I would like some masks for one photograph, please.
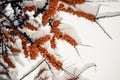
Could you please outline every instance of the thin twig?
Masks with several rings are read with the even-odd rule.
[[[79,57],[81,57],[77,48],[78,47],[74,47]]]
[[[99,12],[101,5],[99,5],[96,15],[97,16]]]
[[[45,60],[46,59],[43,60],[36,66],[30,71],[27,73],[21,78],[19,79],[22,80],[23,79],[35,70],[37,69],[35,68],[38,68]]]
[[[110,13],[106,13],[107,15],[100,16],[96,17],[96,21],[97,20],[105,18],[108,18],[120,16],[120,12],[116,12],[116,14]],[[109,14],[109,15],[108,16],[108,14]]]
[[[11,76],[9,74],[9,69],[8,71],[7,66],[6,68],[4,64],[0,62],[0,65],[4,68],[7,73],[7,75],[9,79],[10,80],[12,80]]]
[[[75,65],[75,63],[65,68],[66,69],[70,68],[71,66]]]
[[[48,66],[48,67],[53,75],[55,77],[54,73],[51,68],[51,67],[47,61],[45,59],[45,61]]]
[[[70,76],[77,77],[75,75],[63,68],[62,69],[63,71]]]
[[[83,67],[78,75],[79,76],[85,71],[89,68],[94,67],[96,67],[96,64],[92,63],[88,63],[90,64],[87,64]]]
[[[98,24],[98,25],[103,31],[111,40],[112,38],[106,31],[99,23],[96,19],[96,24]]]

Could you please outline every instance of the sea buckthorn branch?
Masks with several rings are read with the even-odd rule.
[[[37,39],[36,38],[34,42],[37,46],[45,44],[46,42],[50,40],[50,35],[46,35]]]
[[[51,48],[55,49],[56,48],[56,44],[55,37],[54,35],[50,41],[51,45]]]
[[[62,62],[61,62],[55,58],[55,56],[49,53],[48,50],[40,46],[39,45],[39,50],[41,55],[50,63],[51,63],[53,67],[54,67],[58,70],[62,69]]]
[[[8,31],[6,26],[4,29],[1,29],[5,26],[3,25],[2,24],[3,27],[2,26],[0,31],[1,33],[1,39],[2,39],[6,38],[8,42],[9,40],[14,43],[15,43],[15,39],[12,37],[14,37],[12,33],[11,35],[11,31]],[[5,38],[2,38],[3,37]]]
[[[6,75],[7,77],[7,72],[1,71],[0,70],[0,75]],[[1,76],[0,78],[1,80]],[[2,80],[4,80],[3,78]]]
[[[15,30],[21,34],[22,34],[32,43],[31,39],[29,37],[26,33],[22,33],[19,29],[18,31],[18,27],[14,26],[13,21],[12,23],[11,19],[1,12],[0,12],[2,15],[6,17],[6,20],[7,18],[12,25],[14,31]]]
[[[58,11],[62,11],[70,13],[74,15],[77,15],[79,17],[83,17],[89,20],[94,22],[95,20],[95,16],[91,14],[87,13],[84,12],[79,10],[80,11],[75,10],[77,11],[74,10],[70,7],[65,8],[64,4],[60,3],[58,9]]]
[[[29,46],[30,58],[34,60],[34,58],[35,60],[38,55],[38,54],[40,50],[41,55],[46,59],[47,59],[47,61],[53,65],[56,69],[60,70],[60,69],[62,66],[61,62],[56,60],[54,56],[49,53],[46,49],[41,47],[41,45],[42,45],[51,38],[49,37],[51,36],[47,35],[46,36],[35,40],[35,43]],[[24,55],[26,55],[26,57],[28,57],[28,53]],[[26,42],[26,38],[25,40],[22,41],[25,42]],[[23,39],[22,37],[21,39]],[[24,47],[24,46],[23,45],[23,47]],[[25,50],[24,49],[24,51],[25,51]]]
[[[12,52],[12,55],[15,55],[21,52],[21,50],[16,48],[15,48],[8,43],[8,38],[7,41],[3,40],[5,41],[1,40],[0,39],[1,49],[2,47],[2,52],[0,56],[3,55],[1,56],[5,55],[3,54],[10,55],[8,51],[10,51]],[[8,49],[9,47],[9,50]]]
[[[58,21],[54,21],[52,27],[51,32],[55,34],[56,35],[52,37],[54,38],[55,36],[57,39],[61,39],[66,41],[71,44],[71,45],[75,47],[76,46],[78,45],[77,41],[67,34],[62,33],[58,27],[60,23],[60,21],[56,20]],[[54,45],[55,47],[55,42]],[[51,45],[52,45],[52,44],[51,43]]]
[[[12,38],[8,31],[5,29],[2,30],[3,34],[2,36],[5,37],[2,39],[7,38],[3,41],[5,42],[8,42],[9,40],[12,41]]]
[[[19,37],[22,41],[22,48],[24,51],[25,58],[27,58],[29,54],[28,53],[27,46],[26,46],[28,42],[27,40],[23,35],[19,34],[18,35]]]
[[[56,50],[55,49],[57,45],[56,40],[59,39],[64,40],[75,48],[76,48],[77,45],[79,45],[78,40],[72,35],[67,34],[69,33],[62,32],[61,28],[60,30],[60,26],[61,22],[60,21],[55,19],[56,15],[57,12],[62,11],[69,13],[73,13],[71,14],[76,15],[79,17],[82,17],[98,24],[107,35],[111,38],[107,33],[97,21],[98,19],[102,19],[103,17],[104,16],[98,17],[95,16],[95,15],[79,10],[74,6],[77,4],[84,4],[85,1],[83,0],[60,0],[61,3],[59,5],[59,0],[46,0],[46,2],[43,8],[39,8],[35,5],[27,6],[22,7],[20,4],[24,1],[20,0],[21,1],[15,0],[11,1],[5,0],[4,2],[0,3],[0,9],[3,7],[5,10],[5,6],[8,6],[6,5],[11,4],[11,7],[14,12],[13,13],[13,19],[9,16],[4,13],[4,11],[0,10],[0,20],[4,18],[10,25],[4,25],[4,21],[1,22],[0,27],[0,48],[2,49],[2,53],[1,53],[4,60],[8,65],[10,67],[15,67],[15,65],[14,65],[9,57],[7,49],[9,48],[13,54],[19,53],[22,51],[9,44],[8,45],[8,41],[14,44],[16,42],[16,38],[14,37],[19,37],[20,40],[21,38],[22,49],[24,53],[25,58],[31,57],[30,58],[30,60],[37,60],[35,59],[39,56],[39,52],[44,59],[43,62],[45,61],[48,66],[50,71],[53,73],[55,72],[50,68],[52,67],[56,68],[58,71],[63,70],[63,71],[71,76],[73,76],[70,80],[77,80],[78,78],[73,74],[64,69],[63,68],[63,63],[56,58],[55,55],[50,53],[47,48],[46,48],[42,46],[46,45],[48,41],[52,50]],[[45,34],[44,36],[35,38],[35,39],[30,36],[29,35],[28,33],[24,31],[24,28],[31,31],[36,32],[40,30],[41,29],[40,27],[46,26],[47,23],[49,23],[48,27],[49,25],[51,28],[51,32],[50,30],[49,34]],[[29,12],[34,11],[35,13],[32,17],[33,18],[37,17],[40,13],[42,16],[42,23],[38,28],[28,21],[31,19],[31,16],[30,17],[28,13],[27,15],[27,11]],[[42,61],[38,66],[31,71],[25,75],[19,80],[21,80],[35,70],[36,68],[42,64]],[[21,13],[17,13],[17,7],[20,12]],[[64,5],[66,4],[70,5],[67,7]],[[81,71],[79,75],[77,76],[81,75],[82,71]],[[18,24],[16,24],[14,23],[18,22]],[[45,78],[46,80],[48,79],[46,78]],[[87,69],[86,67],[85,69]]]
[[[38,58],[38,54],[39,50],[35,44],[31,44],[33,45],[29,46],[30,58],[32,59],[36,59],[37,56]]]
[[[13,54],[16,54],[21,52],[21,50],[19,49],[13,48],[13,46],[9,46],[9,48]]]
[[[8,64],[9,67],[11,67],[11,68],[15,68],[14,64],[12,62],[9,58],[6,57],[9,55],[7,54],[7,48],[5,48],[6,51],[4,51],[4,47],[6,47],[7,46],[11,51],[14,54],[15,53],[16,54],[16,53],[20,53],[20,50],[13,48],[13,46],[7,46],[7,45],[2,44],[3,46],[2,46],[2,56],[3,56],[4,61]],[[19,34],[22,34],[26,38],[26,40],[29,40],[32,43],[31,39],[29,37],[26,33],[23,33],[20,30],[19,31],[17,26],[20,26],[22,28],[21,26],[22,26],[25,20],[27,20],[26,18],[24,21],[21,22],[19,25],[15,26],[11,19],[1,11],[0,12],[10,22],[11,26],[10,27],[8,27],[9,30],[13,30],[15,35],[19,33]],[[6,29],[2,29],[2,31],[1,32],[3,32],[4,35],[3,36],[5,36],[4,39],[5,40],[5,44],[7,43],[8,40],[10,40],[10,41],[14,42],[14,40],[11,37],[14,36],[14,35],[9,34],[9,32]],[[24,48],[25,49],[24,52],[25,52],[25,54],[27,55],[27,49],[26,48]],[[2,43],[4,43],[3,41]],[[5,39],[5,38],[7,38]],[[6,40],[7,39],[7,41]],[[19,15],[20,16],[20,15]],[[22,24],[21,23],[22,23]],[[4,25],[3,25],[4,26]],[[26,46],[26,45],[25,45]],[[5,56],[6,55],[6,56]],[[26,56],[27,57],[27,56]]]
[[[6,29],[3,29],[3,32],[6,38],[10,39],[10,35]]]
[[[24,12],[28,11],[32,12],[30,11],[34,11],[36,14],[37,10],[35,5],[31,5],[33,6],[25,6],[23,9]]]
[[[15,68],[15,66],[9,58],[7,54],[5,52],[2,56],[4,61],[8,64],[9,67],[14,68]]]
[[[75,46],[79,45],[78,44],[73,38],[66,34],[64,34],[62,38],[64,40],[71,44],[71,45],[75,47]]]
[[[40,70],[38,73],[37,77],[41,75],[43,73],[49,69],[43,68],[41,69]]]
[[[38,28],[33,26],[31,23],[27,22],[25,23],[25,27],[33,31],[33,30],[37,31],[38,29]]]
[[[85,2],[85,0],[60,0],[62,1],[69,4],[73,5],[77,4],[81,4]]]
[[[67,34],[60,31],[61,30],[57,27],[62,23],[58,20],[56,20],[55,22],[54,20],[51,30],[51,32],[55,34],[54,35],[51,40],[50,42],[51,44],[51,48],[55,49],[56,47],[55,38],[59,39],[64,40],[70,44],[74,47],[78,55],[80,56],[80,55],[77,48],[76,49],[77,44],[78,46],[79,44],[74,38]]]
[[[28,41],[32,44],[34,43],[32,39],[33,38],[29,38],[31,37],[25,32],[22,32],[18,30],[19,34],[22,34],[26,39]]]
[[[38,72],[37,76],[35,76],[34,80],[39,79],[44,79],[42,80],[46,79],[45,80],[47,79],[47,77],[43,78],[40,76],[45,72],[49,70],[45,68],[41,68]]]
[[[51,61],[55,62],[53,60],[55,60],[55,58],[53,57],[53,55],[48,54],[48,51],[44,48],[41,49],[40,45],[43,45],[44,43],[50,39],[50,35],[43,36],[45,37],[40,38],[35,40],[35,44],[33,44],[31,46],[29,46],[30,57],[31,59],[36,59],[37,56],[38,56],[38,53],[40,51],[45,59],[47,59],[50,63],[53,63]],[[59,67],[56,67],[58,63],[59,64],[59,61],[56,64],[51,64],[59,70],[60,68]],[[24,44],[24,42],[26,42],[26,39],[22,38],[21,39],[24,39],[23,41],[23,44]],[[25,54],[27,58],[28,57],[28,53]],[[38,47],[39,47],[39,50],[38,50]],[[24,49],[24,51],[27,51]],[[24,47],[25,45],[23,46]],[[52,58],[53,57],[53,59]],[[22,36],[22,35],[21,35]],[[56,66],[55,66],[56,65]]]
[[[29,35],[28,37],[26,33],[22,33],[22,32],[18,30],[18,27],[14,27],[14,25],[11,20],[10,18],[3,14],[12,24],[13,26],[13,30],[14,28],[17,29],[17,33],[18,32],[22,35],[20,36],[19,34],[20,39],[21,37],[22,43],[22,44],[25,43],[25,45],[24,45],[22,46],[27,46],[26,45],[27,44],[27,40],[31,42],[32,43],[33,43],[30,38],[29,39]],[[38,50],[37,46],[36,49],[34,44],[30,45],[32,46],[29,46],[30,54],[31,59],[35,59],[38,55]],[[10,63],[7,65],[10,67],[14,67],[14,66],[10,60],[11,59],[7,58],[7,55],[6,57],[4,53],[3,58],[6,63]],[[53,60],[50,56],[49,54],[47,57],[47,59],[50,63],[51,59]],[[9,38],[8,34],[5,30],[4,33],[6,34],[7,38]],[[10,48],[13,50],[13,49],[12,45]],[[26,56],[27,58],[28,54],[28,52]],[[37,51],[37,52],[33,52],[33,51]],[[26,49],[26,47],[25,48],[24,52]],[[32,8],[28,9],[31,10],[31,9]],[[36,57],[35,55],[36,53]],[[33,57],[33,55],[34,55],[34,56]],[[55,66],[55,65],[54,64],[54,66]]]
[[[83,17],[91,21],[97,23],[95,24],[99,24],[98,25],[109,38],[112,39],[112,38],[105,29],[101,26],[97,20],[100,18],[98,17],[97,19],[95,15],[89,13],[85,13],[85,12],[79,10],[75,10],[70,7],[67,7],[67,8],[63,5],[65,4],[60,3],[58,9],[58,11],[62,11],[70,13],[74,15],[77,15],[79,17]],[[99,10],[98,9],[98,11],[99,11]],[[104,16],[104,18],[105,18],[105,17]]]
[[[45,26],[50,18],[54,16],[56,12],[58,3],[59,0],[50,0],[48,9],[46,10],[42,17],[42,25]]]
[[[10,57],[8,56],[12,55],[11,56],[16,54],[17,53],[21,52],[20,51],[20,50],[16,48],[12,48],[14,47],[9,44],[8,43],[8,38],[6,41],[4,40],[1,41],[2,47],[1,45],[2,49],[2,53],[0,52],[1,53],[0,57],[1,59],[1,55],[5,63],[7,63],[8,67],[15,68],[15,66],[12,61]],[[12,53],[13,54],[9,54],[9,53],[10,50]],[[8,52],[8,47],[9,49],[9,50]]]

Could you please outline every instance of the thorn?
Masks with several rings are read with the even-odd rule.
[[[83,60],[80,54],[79,53],[78,49],[77,48],[76,46],[75,49],[77,53],[81,60]]]
[[[115,13],[114,15],[111,11],[111,13],[104,13],[108,15],[97,16],[99,15],[96,16],[96,20],[107,18],[115,17],[120,16],[120,12],[113,12]]]
[[[65,68],[66,69],[70,68],[71,66],[75,65],[75,63]]]
[[[103,31],[111,40],[112,38],[106,31],[99,23],[96,19],[96,24],[98,24],[98,25]]]
[[[70,76],[77,77],[75,75],[68,71],[62,68],[63,71]]]
[[[89,47],[93,47],[93,46],[80,43],[78,43],[78,45],[83,46]]]
[[[31,70],[24,75],[23,76],[23,77],[18,80],[22,80],[31,73],[42,64],[45,60],[44,58],[42,61],[37,64],[39,65],[37,65]]]
[[[51,68],[51,67],[47,61],[45,59],[45,61],[48,66],[48,67],[50,70],[53,76],[54,78],[55,76],[55,75]]]
[[[100,4],[97,11],[96,16],[98,15],[101,5],[102,4]]]
[[[79,76],[85,71],[90,68],[93,67],[97,68],[96,67],[96,64],[94,63],[91,63],[84,65],[82,69],[81,69],[79,74],[77,75]]]
[[[77,68],[75,66],[74,75],[76,72]]]

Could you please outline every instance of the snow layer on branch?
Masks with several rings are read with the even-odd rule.
[[[6,16],[9,16],[14,13],[14,10],[12,8],[10,2],[6,7],[4,11]]]
[[[46,0],[36,0],[34,1],[25,1],[23,2],[25,6],[35,5],[39,8],[43,8],[44,7],[46,2],[48,1]]]

